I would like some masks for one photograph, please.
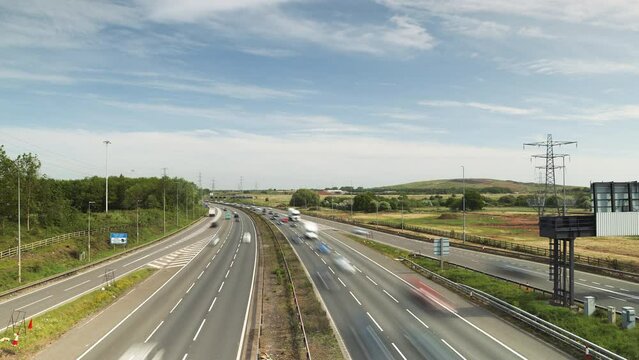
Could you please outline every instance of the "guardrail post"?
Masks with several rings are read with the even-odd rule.
[[[595,297],[591,296],[585,296],[584,299],[584,315],[587,316],[591,316],[594,312],[596,309],[595,301]]]
[[[612,324],[615,324],[616,320],[616,308],[613,306],[608,306],[608,322]]]
[[[622,328],[625,329],[631,329],[635,327],[635,311],[634,307],[628,307],[630,306],[626,307],[623,307],[621,312],[622,322]]]

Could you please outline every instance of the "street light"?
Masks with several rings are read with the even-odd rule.
[[[404,212],[403,208],[404,202],[405,201],[401,200],[401,229],[404,230]]]
[[[18,199],[18,280],[21,284],[21,191],[20,178],[21,176],[20,171],[20,167],[16,161],[17,175],[18,194],[17,192]]]
[[[90,258],[91,252],[90,254],[91,249],[91,245],[90,247],[91,241],[91,205],[96,203],[93,201],[89,201],[88,204],[88,239],[87,243],[88,253],[88,259],[89,263],[91,260],[91,256]]]
[[[136,200],[136,244],[138,243],[139,239],[139,206],[140,200]]]
[[[465,203],[466,205],[465,192],[465,169],[463,165],[460,167],[462,168],[463,182],[463,196],[462,201],[463,221],[463,233],[462,237],[463,243],[465,243],[466,233],[465,234],[466,224],[466,208]]]
[[[108,214],[108,145],[112,143],[108,140],[104,140],[103,142],[105,145],[106,150],[105,151],[105,189],[106,187],[105,196],[105,213]]]

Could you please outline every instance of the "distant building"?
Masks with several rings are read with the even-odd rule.
[[[348,193],[342,190],[336,190],[328,189],[326,190],[321,190],[318,192],[320,196],[321,195],[329,196],[332,195],[343,195]]]

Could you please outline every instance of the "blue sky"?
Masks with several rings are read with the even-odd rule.
[[[638,146],[639,8],[631,1],[598,1],[540,0],[529,3],[500,0],[259,1],[151,0],[101,2],[62,0],[0,1],[0,141],[11,155],[27,151],[37,153],[44,162],[43,172],[56,178],[74,178],[104,173],[104,139],[109,139],[109,174],[133,176],[157,176],[165,166],[170,174],[195,179],[200,171],[205,185],[214,177],[219,188],[236,188],[242,175],[246,188],[348,185],[373,186],[419,180],[460,177],[463,164],[468,176],[532,181],[536,175],[529,157],[535,150],[522,151],[522,143],[543,139],[550,132],[558,139],[579,141],[579,147],[564,150],[572,154],[567,177],[569,183],[587,185],[589,181],[636,180],[635,162]]]

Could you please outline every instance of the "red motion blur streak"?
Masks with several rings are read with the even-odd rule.
[[[422,280],[415,276],[408,276],[404,279],[409,282],[415,289],[411,288],[411,292],[416,296],[429,303],[435,306],[444,306],[451,310],[455,310],[454,306],[447,302],[445,298],[439,293],[434,289],[427,285]]]

